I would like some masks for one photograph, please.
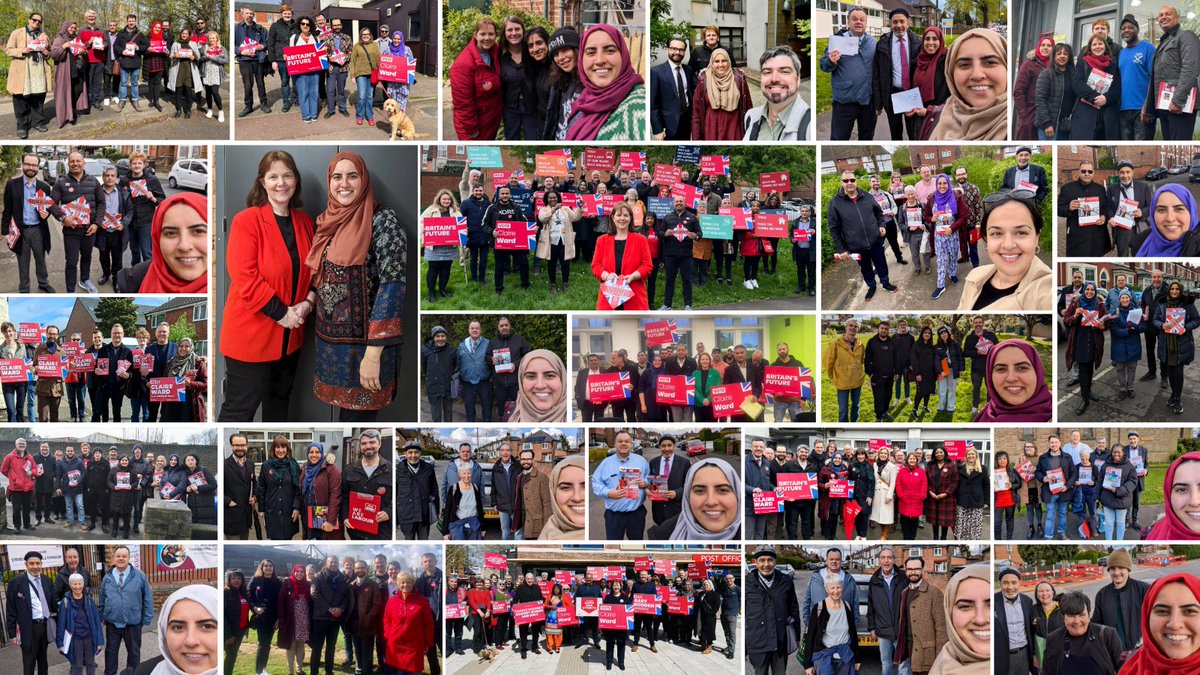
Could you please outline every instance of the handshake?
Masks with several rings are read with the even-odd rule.
[[[308,314],[312,311],[313,305],[313,300],[309,297],[295,305],[289,306],[285,315],[275,322],[287,329],[296,329],[303,325]]]

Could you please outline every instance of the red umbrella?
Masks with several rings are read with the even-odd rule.
[[[853,500],[849,499],[845,501],[843,508],[843,518],[845,531],[847,540],[852,540],[854,537],[854,531],[855,519],[862,511],[862,506]]]

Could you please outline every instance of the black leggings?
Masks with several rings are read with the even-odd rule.
[[[934,540],[946,540],[949,534],[950,530],[950,526],[934,526]]]
[[[569,283],[570,267],[570,262],[565,255],[565,242],[556,245],[551,243],[550,248],[550,255],[547,267],[549,283],[556,284],[556,273],[561,271],[562,282],[564,286]]]
[[[1080,386],[1081,397],[1086,405],[1089,401],[1088,400],[1091,394],[1091,388],[1094,371],[1094,363],[1090,362],[1082,363],[1076,362],[1078,367],[1078,378]]]
[[[903,539],[911,541],[916,539],[919,523],[919,517],[916,517],[900,515],[899,518]]]
[[[1165,365],[1163,367],[1169,383],[1171,391],[1171,399],[1178,401],[1181,397],[1184,378],[1184,365],[1179,365],[1173,366]]]
[[[931,394],[918,394],[914,402],[913,406],[912,411],[915,412],[921,408],[926,406]]]
[[[715,276],[719,279],[730,280],[732,275],[732,265],[736,256],[732,254],[725,254],[723,251],[723,242],[717,242],[714,247],[714,256],[716,267]]]
[[[759,267],[759,256],[748,256],[743,258],[743,272],[745,280],[757,280]]]
[[[223,101],[220,92],[220,85],[208,85],[204,85],[205,91],[205,102],[208,108],[223,111]]]
[[[1014,535],[1015,517],[1016,507],[994,508],[994,534],[997,539],[1012,540]],[[1006,526],[1006,535],[1005,528],[1002,528],[1002,524]]]
[[[448,285],[451,273],[453,260],[430,260],[428,264],[426,279],[427,292],[431,295],[435,293],[445,293]]]
[[[193,89],[189,86],[185,86],[177,89],[174,93],[174,98],[175,106],[180,110],[186,113],[190,113],[192,108],[193,100]]]
[[[164,72],[152,72],[147,74],[148,90],[148,97],[152,106],[157,105],[161,94]]]

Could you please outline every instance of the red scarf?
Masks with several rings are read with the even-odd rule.
[[[1188,574],[1179,573],[1162,578],[1153,584],[1146,595],[1142,605],[1141,626],[1144,639],[1141,647],[1134,653],[1120,670],[1120,675],[1155,675],[1168,672],[1195,673],[1200,671],[1200,650],[1183,659],[1169,659],[1161,650],[1150,630],[1149,619],[1157,597],[1165,585],[1172,583],[1184,583],[1200,600],[1200,579]]]
[[[1110,56],[1107,53],[1102,56],[1097,56],[1087,53],[1082,56],[1083,60],[1091,67],[1102,71],[1107,72],[1111,62]]]
[[[164,216],[170,208],[182,204],[195,211],[201,221],[207,223],[208,219],[207,199],[203,195],[189,192],[182,192],[171,196],[161,202],[155,211],[152,226],[151,238],[153,251],[152,260],[138,292],[160,294],[201,294],[207,292],[207,270],[194,280],[186,281],[176,276],[166,264],[159,243],[161,239]]]
[[[944,36],[940,28],[931,25],[923,33],[920,47],[918,51],[916,68],[914,74],[914,81],[920,90],[922,101],[926,103],[933,102],[935,95],[935,77],[940,63],[946,52]],[[935,33],[938,37],[940,45],[936,53],[930,54],[924,49],[924,38],[931,32]]]
[[[307,580],[297,581],[296,576],[297,570],[303,575],[306,569],[301,565],[297,565],[293,567],[292,574],[288,577],[292,587],[294,597],[302,597],[307,599],[311,597],[311,590],[310,585]]]

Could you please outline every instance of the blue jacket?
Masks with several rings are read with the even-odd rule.
[[[456,466],[457,458],[450,461],[444,474],[441,482],[440,493],[442,503],[446,502],[446,496],[451,486],[458,481],[458,476]],[[474,486],[482,492],[483,488],[482,482],[483,478],[482,466],[479,462],[472,460],[472,482]]]
[[[65,458],[57,463],[56,480],[55,489],[61,490],[64,495],[74,495],[82,493],[84,486],[85,468],[82,459],[78,457],[70,458]],[[68,475],[72,471],[79,471],[75,487],[70,487]]]
[[[873,75],[873,66],[877,42],[875,38],[865,33],[859,40],[859,54],[850,56],[842,56],[836,65],[828,57],[828,47],[820,60],[820,70],[831,73],[831,82],[834,103],[855,103],[863,105],[872,105]],[[844,29],[835,34],[841,36],[850,36],[849,29]]]
[[[112,624],[119,628],[130,626],[149,626],[153,620],[154,608],[152,592],[146,576],[131,565],[126,570],[123,589],[118,590],[117,571],[115,567],[105,574],[102,581],[99,598],[99,612],[102,619],[106,624]]]
[[[776,488],[771,482],[768,474],[760,467],[751,454],[747,453],[745,457],[744,482],[747,498],[748,500],[756,487],[764,491],[772,491]]]
[[[1159,360],[1165,363],[1167,359],[1167,344],[1170,337],[1178,337],[1178,365],[1185,365],[1191,363],[1194,359],[1194,345],[1193,332],[1200,327],[1200,313],[1193,303],[1185,305],[1184,334],[1173,336],[1163,332],[1166,305],[1165,302],[1155,309],[1153,320],[1153,325],[1160,333],[1157,351]]]
[[[1127,363],[1139,361],[1142,356],[1142,344],[1140,336],[1146,325],[1145,319],[1130,328],[1127,320],[1128,310],[1118,309],[1116,317],[1109,322],[1109,329],[1112,334],[1111,349],[1111,358],[1114,363]]]
[[[247,26],[244,20],[238,22],[235,28],[234,43],[234,48],[236,51],[236,45],[241,45],[247,37],[267,47],[267,32],[265,28],[256,23]],[[267,50],[263,49],[258,51],[253,57],[245,56],[237,54],[237,62],[252,61],[265,62],[267,57]]]
[[[490,358],[490,342],[486,337],[481,337],[473,355],[467,345],[467,338],[458,344],[457,351],[458,366],[460,381],[471,384],[477,384],[490,379],[492,371],[492,364]]]
[[[69,595],[61,599],[59,606],[56,624],[56,635],[55,644],[61,653],[64,645],[65,631],[74,627],[76,607]],[[89,593],[85,590],[83,597],[84,612],[86,613],[89,629],[91,633],[90,639],[93,647],[98,649],[104,645],[104,637],[99,612]],[[77,643],[73,641],[67,653],[68,660],[74,661],[73,657]]]
[[[740,614],[741,596],[741,588],[736,585],[730,587],[725,584],[724,579],[720,579],[720,591],[722,599],[721,614],[725,616],[735,616]]]
[[[156,341],[148,344],[144,352],[154,357],[154,365],[150,372],[149,377],[164,377],[166,374],[166,368],[169,361],[175,357],[177,352],[177,344],[170,342],[165,346],[159,345]]]

